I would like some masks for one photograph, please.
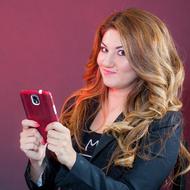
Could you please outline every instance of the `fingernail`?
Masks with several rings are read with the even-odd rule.
[[[43,138],[41,141],[41,144],[45,145],[45,140]]]
[[[47,126],[46,124],[45,131],[48,131],[49,127],[49,123]]]
[[[36,123],[35,126],[36,128],[40,127],[40,124]]]

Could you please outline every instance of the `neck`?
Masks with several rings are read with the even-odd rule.
[[[127,96],[129,92],[129,90],[123,89],[112,89],[110,88],[108,92],[108,97],[107,102],[106,102],[104,107],[105,113],[116,112],[120,113],[125,110],[124,109],[126,104],[126,102]]]

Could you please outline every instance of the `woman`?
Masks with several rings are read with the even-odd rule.
[[[123,189],[130,190],[156,190],[161,188],[166,182],[168,178],[173,178],[190,170],[190,155],[183,145],[182,140],[182,120],[180,95],[184,77],[184,72],[182,63],[175,48],[173,41],[166,27],[162,21],[153,15],[145,11],[137,9],[129,9],[112,14],[104,21],[97,30],[91,55],[87,65],[84,77],[86,83],[85,87],[72,94],[64,104],[59,122],[50,123],[46,128],[47,132],[47,147],[42,143],[42,138],[36,129],[38,125],[34,120],[22,120],[23,130],[20,137],[21,149],[30,160],[25,174],[27,183],[30,189],[38,189],[107,190]],[[182,160],[186,160],[186,165],[182,166]]]

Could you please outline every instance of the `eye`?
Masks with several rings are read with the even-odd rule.
[[[118,53],[118,55],[123,56],[125,56],[125,51],[123,50],[119,50]]]
[[[105,53],[108,52],[107,48],[106,48],[103,46],[101,46],[100,49],[100,51]]]

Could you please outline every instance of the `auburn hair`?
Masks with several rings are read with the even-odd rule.
[[[98,101],[98,105],[93,111],[89,117],[95,116],[107,99],[108,89],[104,84],[97,64],[97,57],[100,50],[100,46],[103,36],[108,29],[113,29],[119,32],[127,59],[138,76],[135,82],[135,88],[132,89],[126,98],[126,108],[123,113],[125,119],[121,122],[117,122],[110,126],[103,132],[111,134],[116,138],[118,145],[109,164],[113,164],[131,168],[137,155],[145,159],[148,157],[144,154],[139,154],[140,141],[148,135],[150,124],[155,120],[163,118],[168,111],[172,111],[176,112],[182,109],[181,95],[184,78],[184,70],[182,62],[178,54],[172,38],[165,24],[158,18],[152,14],[146,11],[134,8],[131,8],[126,10],[114,13],[103,21],[96,31],[95,37],[91,54],[87,63],[84,78],[86,85],[72,94],[66,101],[63,106],[60,118],[60,122],[68,127],[79,148],[83,149],[81,137],[82,130],[86,121],[86,116],[94,100]],[[181,135],[178,159],[179,164],[174,177],[185,173],[190,170],[190,154],[183,144],[183,140]],[[180,126],[175,126],[174,130]],[[164,147],[164,139],[162,142]]]

